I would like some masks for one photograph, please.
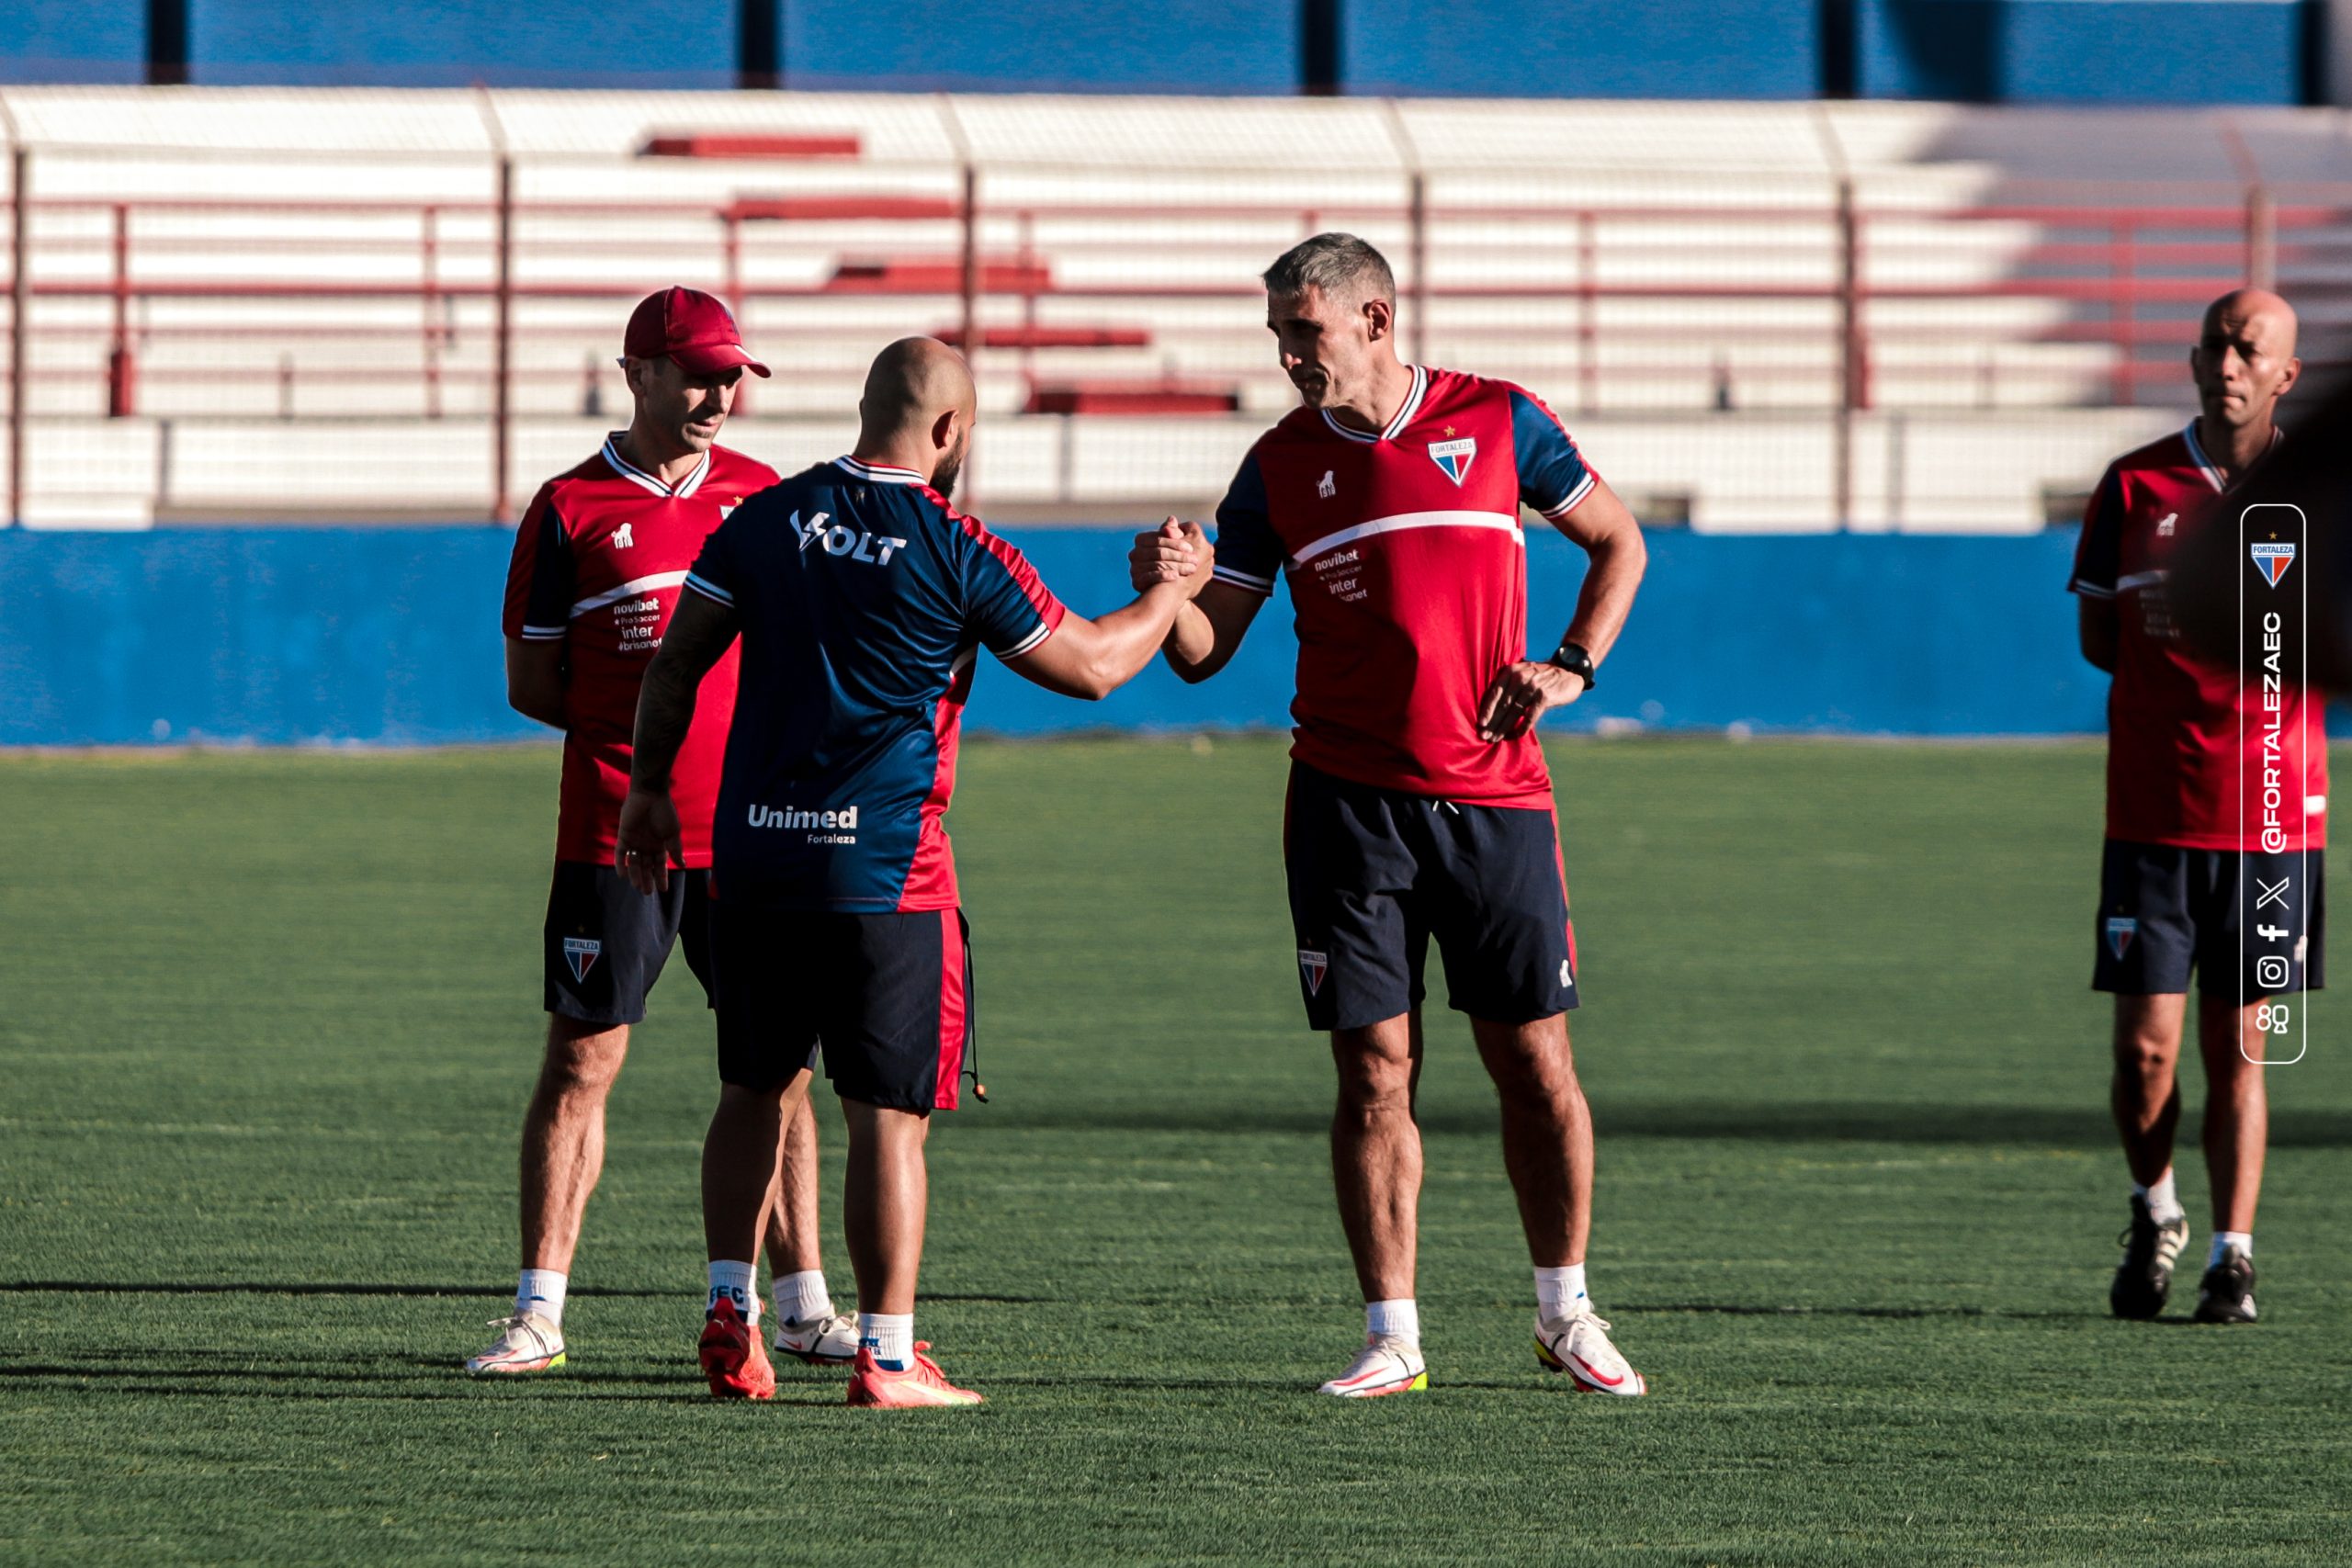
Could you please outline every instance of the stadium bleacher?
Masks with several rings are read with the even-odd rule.
[[[1212,501],[1255,430],[1291,401],[1264,338],[1254,273],[1288,243],[1320,227],[1363,231],[1398,266],[1409,353],[1521,380],[1550,400],[1648,515],[1702,528],[2035,528],[2065,508],[2106,455],[2178,419],[2188,393],[2180,359],[2199,302],[2251,274],[2312,293],[2306,319],[2323,333],[2352,265],[2352,189],[2316,183],[2344,171],[2338,118],[2326,111],[2067,112],[1903,103],[1700,103],[44,86],[0,89],[0,123],[28,172],[25,521],[81,525],[182,519],[482,517],[592,441],[625,400],[612,360],[621,312],[647,287],[677,279],[727,293],[778,377],[752,388],[735,441],[776,461],[800,462],[840,443],[865,359],[889,335],[972,335],[989,424],[971,482],[997,514],[1104,517]],[[503,474],[497,459],[500,364],[507,366]]]

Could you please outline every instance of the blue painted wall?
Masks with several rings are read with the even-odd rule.
[[[291,84],[403,85],[618,86],[709,89],[731,88],[737,81],[737,27],[732,0],[632,0],[625,8],[601,0],[535,0],[529,5],[490,4],[485,0],[402,0],[386,4],[330,0],[190,0],[191,81],[215,85]]]
[[[1962,99],[2024,104],[2295,104],[2302,97],[2303,0],[1858,0],[1858,91],[1864,97]]]
[[[1744,98],[1811,97],[1820,89],[1819,0],[1484,0],[1472,6],[1434,0],[1353,0],[1344,6],[1340,67],[1349,93],[1455,96]]]
[[[503,528],[171,530],[132,535],[0,532],[0,604],[9,633],[0,643],[0,743],[114,744],[198,739],[426,743],[516,739],[542,732],[504,707],[498,615],[511,536]],[[1651,570],[1631,626],[1596,690],[1558,722],[1566,729],[1620,717],[1655,727],[1894,734],[2056,733],[2100,729],[2105,683],[2075,654],[2073,604],[2064,592],[2074,536],[2060,531],[2027,537],[1651,536]],[[1189,689],[1158,667],[1100,705],[1055,698],[996,667],[983,674],[968,718],[975,728],[1025,734],[1106,726],[1181,729],[1285,725],[1294,651],[1286,597],[1277,597],[1224,675]],[[1081,611],[1125,602],[1125,531],[1011,530],[1051,585]],[[1585,558],[1562,539],[1531,534],[1532,626],[1544,652],[1569,615]]]
[[[1148,4],[1105,4],[1099,0],[1027,0],[1018,5],[974,5],[966,0],[900,0],[884,6],[866,0],[785,0],[785,79],[791,88],[992,91],[1097,91],[1192,94],[1295,94],[1300,81],[1298,0],[1154,0]]]
[[[0,82],[136,83],[145,78],[146,0],[0,0]]]

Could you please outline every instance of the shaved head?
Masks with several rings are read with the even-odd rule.
[[[2204,331],[2210,333],[2218,326],[2233,328],[2261,323],[2269,331],[2268,346],[2284,356],[2292,358],[2296,350],[2299,323],[2295,310],[2284,298],[2268,290],[2249,288],[2233,290],[2219,298],[2208,307],[2203,319]]]
[[[2292,387],[2301,370],[2296,354],[2298,324],[2294,309],[2276,292],[2243,288],[2223,295],[2208,306],[2190,361],[2209,446],[2222,445],[2217,438],[2224,432],[2244,432],[2249,444],[2267,443],[2277,403]]]
[[[942,496],[950,496],[968,452],[977,400],[975,384],[964,357],[940,341],[926,337],[907,337],[888,344],[872,362],[861,398],[858,456],[868,460],[887,461],[919,471]]]
[[[888,345],[871,364],[860,402],[862,438],[888,442],[909,431],[924,427],[942,413],[971,410],[977,393],[967,367],[960,355],[936,339],[917,336],[900,339]]]

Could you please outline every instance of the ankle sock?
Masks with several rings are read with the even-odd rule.
[[[722,1298],[730,1301],[741,1317],[747,1323],[756,1322],[760,1304],[755,1280],[755,1266],[750,1262],[714,1259],[707,1264],[708,1284],[707,1311],[713,1310]]]
[[[1373,1337],[1396,1338],[1415,1348],[1419,1348],[1420,1337],[1417,1303],[1412,1297],[1366,1303],[1367,1334]]]
[[[560,1328],[569,1279],[564,1273],[548,1269],[523,1269],[520,1274],[515,1294],[514,1315],[536,1313],[549,1319]]]
[[[2144,1187],[2135,1182],[2132,1187],[2133,1194],[2146,1200],[2152,1218],[2160,1223],[2183,1217],[2186,1212],[2177,1195],[2173,1169],[2168,1167],[2156,1182]]]
[[[815,1269],[777,1276],[772,1280],[772,1294],[777,1317],[784,1322],[809,1324],[832,1314],[833,1307],[822,1271]]]
[[[1548,1321],[1570,1316],[1587,1309],[1585,1266],[1581,1263],[1553,1268],[1536,1267],[1533,1271],[1539,1317]]]
[[[2212,1237],[2207,1268],[2218,1266],[2222,1261],[2226,1247],[2236,1247],[2250,1261],[2253,1250],[2253,1237],[2251,1233],[2217,1231]]]
[[[912,1365],[912,1314],[892,1314],[861,1313],[857,1315],[860,1347],[870,1349],[880,1366],[889,1371],[904,1371]]]

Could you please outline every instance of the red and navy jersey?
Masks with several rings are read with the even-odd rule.
[[[2193,658],[2179,637],[2165,592],[2174,553],[2196,527],[2235,525],[2222,502],[2223,478],[2200,447],[2193,421],[2186,429],[2126,455],[2109,467],[2089,503],[2069,588],[2086,599],[2116,603],[2119,645],[2109,702],[2107,833],[2109,839],[2212,850],[2261,850],[2264,706],[2258,682],[2242,682],[2238,671]],[[2294,850],[2324,846],[2327,766],[2322,706],[2300,690],[2284,693],[2281,716],[2286,787],[2281,793],[2283,840],[2266,847]]]
[[[915,472],[841,458],[794,476],[743,506],[706,542],[686,586],[734,609],[741,629],[741,670],[714,830],[713,897],[760,908],[871,913],[948,909],[960,902],[944,818],[952,795],[962,713],[972,688],[978,649],[1010,659],[1038,647],[1066,615],[1020,551],[953,507]]]
[[[690,567],[707,536],[745,498],[776,482],[775,470],[738,453],[716,446],[674,488],[628,463],[616,451],[617,432],[594,457],[540,488],[518,527],[505,594],[503,631],[510,639],[563,643],[566,670],[564,744],[556,854],[558,860],[610,863],[628,781],[635,716],[643,671],[659,647]],[[673,779],[686,866],[707,867],[720,762],[736,685],[736,654],[731,649],[707,676]]]
[[[1586,499],[1598,480],[1556,417],[1535,397],[1510,383],[1414,366],[1410,393],[1386,428],[1375,434],[1351,430],[1322,411],[1300,408],[1262,436],[1243,462],[1217,513],[1217,579],[1270,596],[1278,572],[1289,573],[1298,641],[1293,757],[1324,773],[1362,784],[1467,803],[1550,808],[1549,774],[1533,732],[1498,744],[1479,739],[1475,723],[1479,699],[1498,670],[1527,658],[1525,541],[1519,516],[1521,503],[1556,521]]]

